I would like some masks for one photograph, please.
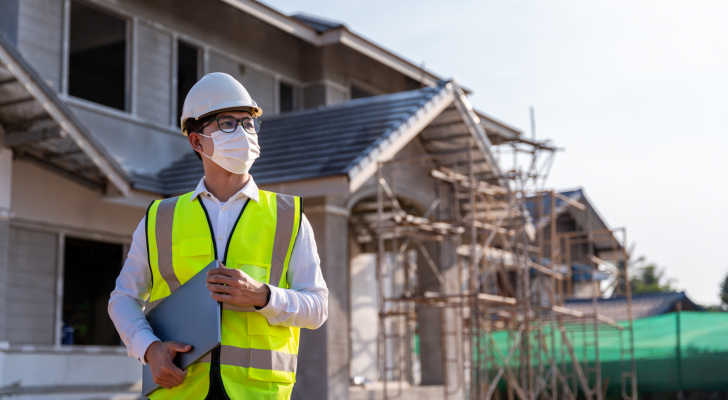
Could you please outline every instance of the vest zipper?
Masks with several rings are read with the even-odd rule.
[[[227,400],[231,400],[230,399],[225,390],[220,372],[220,360],[221,346],[212,351],[211,356],[211,367],[209,380],[210,382],[210,388],[208,394],[208,399],[211,393],[213,394],[213,399],[217,399],[219,397],[214,395],[215,391],[214,387],[215,383],[218,383],[218,387],[221,391],[220,396],[221,397]]]

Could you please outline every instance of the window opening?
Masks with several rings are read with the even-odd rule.
[[[84,99],[121,110],[127,110],[127,99],[126,94],[127,82],[127,26],[126,21],[76,1],[71,1],[69,60],[69,95]]]
[[[199,74],[198,68],[199,64],[199,49],[178,40],[177,67],[177,125],[182,115],[182,110],[186,96],[193,85],[197,82]]]
[[[280,112],[294,111],[294,88],[290,85],[280,82],[279,85],[279,108]]]
[[[63,313],[63,344],[86,345],[108,345],[117,346],[121,344],[120,338],[107,312],[109,297],[115,286],[115,281],[121,269],[123,261],[122,245],[83,240],[67,237],[65,243]]]

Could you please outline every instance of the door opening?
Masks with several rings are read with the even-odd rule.
[[[123,261],[122,245],[71,238],[66,238],[65,247],[64,271],[63,312],[64,333],[63,338],[63,344],[86,345],[108,345],[117,346],[121,344],[120,338],[107,312],[107,307],[110,295],[115,286],[115,281],[121,269]]]

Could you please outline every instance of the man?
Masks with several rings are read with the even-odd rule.
[[[210,73],[194,85],[185,99],[181,121],[182,131],[203,163],[205,174],[194,191],[177,197],[153,202],[134,233],[132,245],[109,302],[109,313],[130,355],[150,365],[155,382],[163,387],[150,394],[151,400],[164,399],[289,399],[295,378],[300,328],[316,329],[326,320],[328,290],[322,276],[312,229],[305,216],[300,198],[259,190],[248,171],[260,153],[257,138],[260,124],[256,117],[263,113],[242,85],[226,73]],[[222,346],[183,371],[171,363],[176,353],[189,351],[192,347],[182,343],[158,341],[145,318],[144,312],[157,304],[216,258],[225,266],[208,271],[207,284],[213,299],[223,302],[222,329]]]

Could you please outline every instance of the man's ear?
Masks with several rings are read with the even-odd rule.
[[[203,148],[201,144],[201,139],[198,133],[190,133],[188,136],[188,140],[191,146],[194,150],[198,152],[202,152]]]

